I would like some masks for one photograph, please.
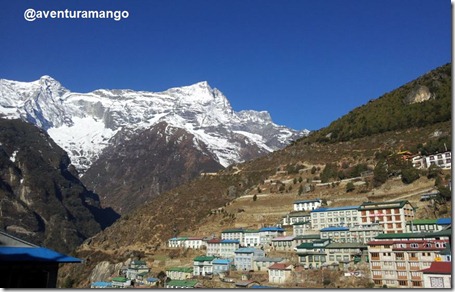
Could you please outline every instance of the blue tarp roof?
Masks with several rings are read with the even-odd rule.
[[[324,212],[331,211],[354,210],[358,210],[359,206],[345,206],[341,207],[325,208],[320,208],[310,211],[313,212]]]
[[[111,287],[112,285],[112,283],[110,282],[95,282],[91,284],[91,286],[102,287]]]
[[[259,229],[260,233],[262,231],[279,231],[283,232],[284,230],[283,228],[279,227],[266,227]]]
[[[226,259],[216,259],[214,260],[213,260],[212,264],[222,264],[229,265],[231,262],[232,264],[232,260]]]
[[[350,229],[347,227],[337,227],[333,226],[331,227],[327,227],[320,229],[321,232],[332,231],[347,231]]]
[[[83,260],[74,257],[68,256],[46,248],[40,247],[0,247],[0,261],[11,261],[9,262],[18,261],[23,261],[21,262],[29,261],[46,262],[69,263],[79,263]]]
[[[253,253],[259,249],[253,248],[240,248],[234,251],[236,253]]]
[[[149,277],[151,278],[147,278],[147,281],[150,282],[156,282],[160,280],[157,278]]]
[[[451,224],[451,218],[441,218],[437,220],[436,223],[437,224],[442,225],[446,225]]]
[[[240,243],[239,240],[233,240],[223,239],[225,240],[221,240],[220,243]]]

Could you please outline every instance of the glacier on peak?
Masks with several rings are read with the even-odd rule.
[[[199,143],[204,143],[209,151],[214,154],[224,167],[234,163],[244,161],[243,148],[253,145],[265,153],[282,148],[291,141],[307,133],[307,131],[298,131],[274,124],[268,111],[247,110],[236,112],[222,92],[210,86],[206,80],[191,85],[171,88],[161,92],[137,91],[129,89],[98,89],[88,93],[71,92],[50,76],[44,75],[38,81],[24,82],[0,79],[0,113],[9,118],[20,118],[47,131],[57,144],[67,151],[73,163],[82,174],[99,156],[116,134],[150,128],[163,121],[174,127],[181,128],[193,134]]]

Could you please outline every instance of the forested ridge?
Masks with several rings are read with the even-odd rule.
[[[423,127],[437,123],[451,120],[451,64],[449,63],[433,70],[413,81],[376,99],[370,101],[366,104],[355,109],[333,122],[327,127],[313,133],[308,138],[302,138],[310,142],[333,142],[348,141],[354,139],[395,130],[401,130],[413,127]],[[424,88],[430,93],[431,97],[427,100],[422,102],[410,103],[409,100],[420,88]]]

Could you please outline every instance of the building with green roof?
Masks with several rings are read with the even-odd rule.
[[[203,276],[212,275],[213,273],[213,260],[217,258],[214,256],[198,256],[193,259],[193,275],[196,276]]]
[[[196,288],[200,285],[197,280],[193,280],[187,279],[189,280],[172,280],[166,283],[166,288]]]
[[[130,286],[131,284],[131,280],[129,280],[125,277],[116,277],[112,278],[112,287],[115,288],[125,288]]]
[[[166,275],[170,278],[174,280],[184,280],[190,278],[192,278],[193,274],[193,267],[168,267],[170,268],[166,268]]]

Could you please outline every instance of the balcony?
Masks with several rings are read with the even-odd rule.
[[[370,259],[373,261],[379,261],[380,259],[379,255],[378,257],[371,257]]]

